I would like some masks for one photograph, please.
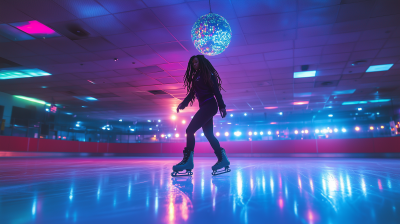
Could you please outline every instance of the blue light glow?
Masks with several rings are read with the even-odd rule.
[[[391,100],[389,99],[379,99],[375,100],[369,100],[370,103],[375,103],[384,102],[388,102]]]
[[[331,114],[327,115],[330,117],[333,117],[333,115]]]
[[[311,77],[315,77],[316,71],[304,71],[302,72],[294,72],[294,78],[302,78]]]
[[[355,89],[351,89],[349,90],[338,90],[333,92],[332,95],[339,95],[348,94],[352,94],[357,90]]]
[[[358,108],[358,111],[361,111],[362,109],[363,108]]]
[[[394,64],[385,64],[381,65],[372,65],[368,68],[366,72],[371,72],[386,71],[390,69]]]
[[[308,92],[304,93],[294,93],[294,97],[309,97],[313,94],[311,92]]]
[[[122,119],[120,119],[119,122],[122,122]]]
[[[347,102],[343,102],[342,105],[349,105],[362,104],[366,104],[369,102],[365,101],[345,101]]]
[[[86,99],[92,101],[96,101],[97,99],[93,97],[86,97]]]

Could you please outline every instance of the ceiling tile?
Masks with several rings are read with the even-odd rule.
[[[60,5],[79,18],[85,18],[98,16],[110,14],[107,10],[94,0],[81,0],[77,1],[65,0],[52,0],[54,1]]]
[[[196,21],[198,19],[197,17],[189,7],[187,4],[179,4],[175,5],[172,5],[161,7],[152,8],[153,13],[157,16],[161,23],[168,27],[171,26],[189,25],[193,25]]]
[[[138,10],[130,12],[126,12],[122,13],[114,14],[115,17],[134,32],[153,29],[162,28],[163,26],[154,14],[150,9],[144,9],[142,10]]]
[[[148,7],[142,2],[144,1],[136,0],[97,0],[102,6],[110,12],[113,13],[117,13],[121,12],[137,10],[142,9]]]
[[[90,18],[82,19],[82,21],[89,25],[92,28],[102,35],[109,35],[125,33],[131,31],[112,15],[105,15],[103,16],[94,17]]]
[[[157,29],[141,31],[136,32],[136,35],[141,38],[144,42],[148,44],[152,44],[168,42],[176,41],[176,39],[170,34],[166,28],[159,28],[161,29]]]
[[[298,14],[298,26],[301,27],[313,26],[327,24],[331,24],[335,22],[339,8],[339,6],[330,6],[332,7],[327,7],[321,8],[302,11],[301,10]]]

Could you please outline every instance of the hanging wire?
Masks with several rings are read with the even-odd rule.
[[[212,13],[211,9],[211,5],[210,1],[212,0],[209,0],[210,13]]]

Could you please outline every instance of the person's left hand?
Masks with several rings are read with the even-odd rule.
[[[226,117],[227,114],[226,109],[227,108],[222,108],[221,107],[220,112],[222,118]]]

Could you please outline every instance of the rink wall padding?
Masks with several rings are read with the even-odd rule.
[[[297,153],[400,153],[400,137],[387,137],[383,138],[369,138],[347,139],[319,139],[297,140],[247,141],[226,141],[220,142],[221,147],[225,148],[227,153],[238,153],[265,154],[278,153],[282,154]],[[82,153],[130,153],[134,154],[153,153],[172,154],[181,153],[187,143],[108,143],[88,142],[42,139],[21,137],[5,136],[0,136],[0,151],[31,152],[59,152]],[[195,154],[202,154],[213,153],[213,150],[208,142],[196,142],[195,150]]]

